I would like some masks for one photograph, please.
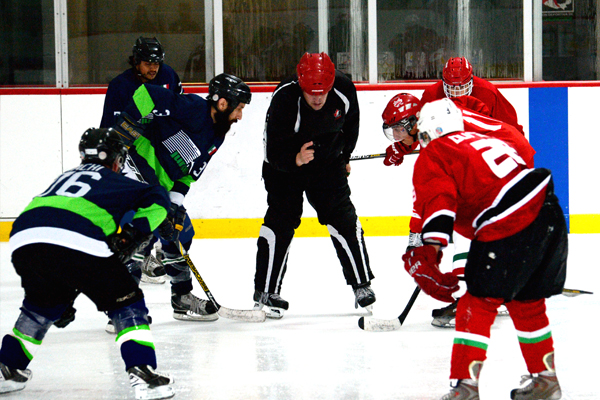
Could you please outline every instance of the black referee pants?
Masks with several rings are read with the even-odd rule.
[[[319,223],[327,226],[338,257],[340,261],[347,284],[352,285],[367,283],[374,277],[371,271],[362,228],[350,198],[350,192],[344,161],[340,159],[321,168],[310,168],[310,164],[296,173],[289,173],[276,170],[267,163],[263,163],[263,179],[268,194],[267,199],[268,207],[257,243],[258,247],[255,280],[255,289],[263,292],[280,293],[282,281],[286,271],[289,248],[294,235],[295,229],[299,227],[303,210],[303,196],[305,192],[308,201],[317,213]]]

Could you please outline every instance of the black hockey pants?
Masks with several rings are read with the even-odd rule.
[[[345,279],[348,285],[363,284],[373,279],[364,240],[363,231],[350,198],[350,192],[344,163],[341,157],[333,163],[324,168],[302,170],[296,173],[288,173],[275,170],[267,163],[263,163],[263,177],[267,194],[268,207],[257,243],[258,247],[255,280],[255,289],[263,292],[280,293],[282,281],[286,271],[288,251],[296,229],[300,225],[303,208],[303,194],[306,192],[307,200],[316,211],[320,224],[327,226],[338,257],[342,266]]]

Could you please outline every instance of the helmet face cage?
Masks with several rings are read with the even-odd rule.
[[[424,148],[432,141],[447,134],[464,130],[464,122],[462,113],[458,107],[448,98],[434,101],[423,106],[417,125],[418,129],[418,136],[421,146]]]
[[[163,63],[165,54],[162,46],[158,39],[154,38],[145,38],[141,37],[136,40],[135,46],[134,44],[133,49],[133,58],[136,65],[140,64],[141,61],[143,61],[160,64]]]
[[[417,123],[417,119],[416,115],[412,115],[408,117],[401,120],[393,125],[388,125],[384,122],[383,127],[384,134],[389,140],[393,142],[403,140],[399,138],[405,135],[409,135],[412,130]]]
[[[84,132],[80,141],[79,146],[80,155],[83,164],[90,163],[100,164],[106,166],[111,167],[115,162],[118,163],[119,171],[122,169],[127,153],[127,149],[118,133],[111,128],[106,129],[102,128],[100,129],[90,128]]]
[[[328,93],[333,87],[335,79],[335,67],[329,56],[323,52],[321,53],[305,53],[300,60],[297,66],[298,83],[302,90],[310,95],[323,95]]]
[[[443,84],[444,92],[447,97],[455,97],[468,96],[471,94],[473,86],[473,79],[465,84],[461,85],[450,85],[445,82]]]
[[[444,92],[447,97],[458,97],[471,94],[473,83],[473,68],[466,58],[462,57],[457,57],[455,58],[450,58],[444,67],[443,72],[443,82]]]
[[[229,74],[222,73],[212,79],[209,84],[209,91],[208,100],[216,103],[221,97],[227,100],[231,109],[235,109],[240,103],[250,104],[251,98],[252,96],[250,88],[241,79]]]

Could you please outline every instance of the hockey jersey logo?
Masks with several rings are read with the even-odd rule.
[[[342,115],[341,110],[337,109],[335,110],[333,115],[335,120],[338,120]]]
[[[180,130],[179,132],[163,141],[163,145],[166,147],[170,154],[170,155],[180,168],[183,173],[187,175],[194,161],[201,155],[201,151],[197,147],[184,131]]]

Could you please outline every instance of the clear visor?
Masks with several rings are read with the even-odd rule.
[[[471,94],[473,86],[473,79],[465,84],[461,85],[449,85],[443,82],[444,91],[447,97],[454,97],[467,96]]]
[[[384,123],[383,128],[384,135],[392,142],[401,141],[405,139],[409,135],[417,121],[417,119],[415,116],[411,116],[406,118],[395,124],[390,126]]]

